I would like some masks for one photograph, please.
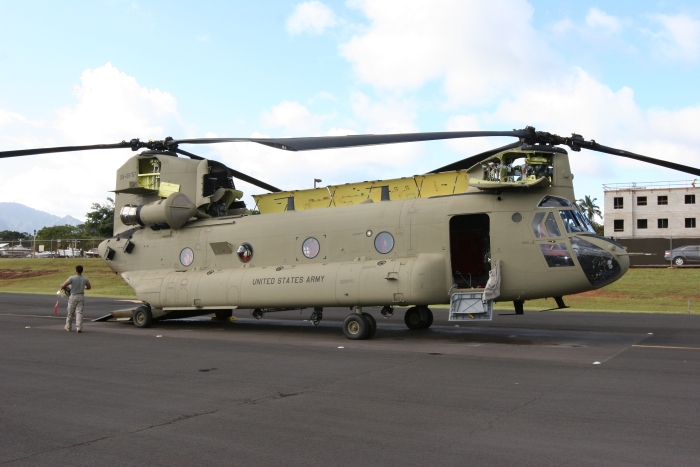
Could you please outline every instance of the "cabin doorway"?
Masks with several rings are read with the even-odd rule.
[[[450,220],[450,253],[453,284],[461,288],[471,288],[484,287],[488,280],[488,274],[491,268],[490,235],[490,223],[488,214],[454,215]]]

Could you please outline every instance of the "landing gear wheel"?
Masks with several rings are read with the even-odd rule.
[[[419,307],[412,307],[407,310],[404,319],[405,323],[409,329],[417,330],[420,329],[425,329],[431,326],[434,318],[431,310],[424,306]]]
[[[673,263],[677,266],[681,266],[685,264],[684,258],[680,257],[677,257],[673,259]]]
[[[367,334],[366,339],[370,339],[371,338],[375,335],[377,328],[376,320],[375,319],[371,314],[367,313],[363,313],[360,315],[364,318],[368,325],[368,330]]]
[[[145,328],[149,327],[152,323],[153,319],[152,314],[150,308],[144,306],[140,306],[134,311],[133,318],[133,322],[135,326],[141,328]]]
[[[423,329],[423,324],[421,320],[420,311],[417,307],[410,307],[406,312],[404,318],[405,323],[408,328],[414,330]]]
[[[358,313],[352,313],[345,318],[343,325],[343,334],[349,339],[354,340],[358,340],[366,338],[369,328],[368,322]]]
[[[430,309],[426,308],[425,310],[427,315],[427,320],[423,321],[424,325],[423,329],[427,329],[428,328],[432,325],[434,317],[432,312]]]

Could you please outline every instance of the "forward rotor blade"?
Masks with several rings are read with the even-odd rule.
[[[228,142],[253,142],[279,149],[291,151],[302,151],[339,148],[357,147],[375,145],[438,140],[462,138],[481,137],[507,136],[520,138],[530,136],[531,132],[527,130],[513,130],[511,131],[474,131],[450,132],[413,133],[378,135],[360,135],[288,138],[209,138],[172,140],[166,144],[208,144]]]
[[[68,152],[103,149],[132,148],[131,143],[123,141],[121,143],[111,144],[103,144],[79,146],[51,147],[53,148],[41,148],[7,151],[0,151],[0,158],[4,158],[51,153]]]
[[[195,160],[203,160],[204,158],[200,156],[194,154],[183,150],[178,148],[169,149],[176,153],[185,155]]]
[[[461,160],[434,170],[428,173],[436,173],[448,171],[453,171],[467,169],[480,162],[502,151],[519,147],[523,144],[520,141],[513,143],[478,154]]]
[[[580,144],[581,147],[591,150],[628,158],[671,169],[691,174],[696,176],[700,176],[700,169],[684,165],[645,156],[614,148],[601,145],[593,141],[586,141],[585,144]]]

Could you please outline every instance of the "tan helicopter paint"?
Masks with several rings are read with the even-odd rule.
[[[548,267],[539,244],[562,243],[573,251],[559,214],[555,216],[561,235],[555,239],[535,237],[530,225],[537,211],[559,211],[536,207],[545,194],[573,200],[574,196],[567,154],[555,153],[552,158],[554,169],[550,187],[492,192],[472,187],[463,193],[428,198],[420,197],[392,201],[353,203],[328,209],[305,209],[250,216],[237,216],[192,220],[180,229],[151,230],[148,226],[131,232],[130,239],[122,236],[129,227],[115,221],[115,232],[123,234],[102,243],[98,249],[103,258],[108,247],[115,250],[115,258],[107,263],[133,287],[138,298],[151,304],[155,318],[171,310],[212,310],[226,308],[286,308],[336,306],[430,305],[449,302],[453,282],[450,255],[450,219],[457,215],[488,214],[491,261],[500,260],[502,277],[499,301],[522,300],[578,293],[593,289],[573,254],[575,267]],[[180,192],[206,203],[204,198],[195,196],[201,189],[191,175],[201,173],[202,162],[161,155],[160,180],[180,184]],[[117,206],[160,199],[157,194],[120,192],[133,187],[123,175],[132,172],[138,160],[138,155],[123,165],[117,176]],[[388,232],[394,237],[394,247],[388,254],[381,254],[375,249],[374,240],[380,232]],[[302,243],[309,237],[316,238],[321,246],[316,258],[308,259],[302,254]],[[254,252],[250,263],[242,263],[235,251],[242,243],[250,244]],[[180,264],[180,252],[189,247],[194,253],[193,263],[187,267]],[[452,189],[461,182],[461,171],[450,174]],[[315,202],[319,195],[308,190],[303,205]],[[469,170],[469,177],[481,179],[481,165]],[[625,272],[628,267],[628,257],[614,255]],[[127,239],[136,246],[130,255],[123,250]],[[611,246],[593,238],[592,242],[611,252]],[[422,178],[421,193],[428,189],[428,176]],[[368,189],[368,185],[356,184],[355,189]],[[512,216],[519,213],[522,219],[517,223]]]

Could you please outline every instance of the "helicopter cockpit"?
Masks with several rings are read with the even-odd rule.
[[[625,249],[614,241],[598,236],[588,219],[569,201],[563,198],[547,195],[538,204],[538,208],[533,217],[531,224],[532,230],[546,262],[549,267],[575,267],[574,256],[579,263],[590,283],[596,288],[609,284],[619,278],[624,273],[616,257],[610,252],[625,253]],[[561,229],[557,217],[565,228]],[[572,257],[570,250],[574,252]]]

